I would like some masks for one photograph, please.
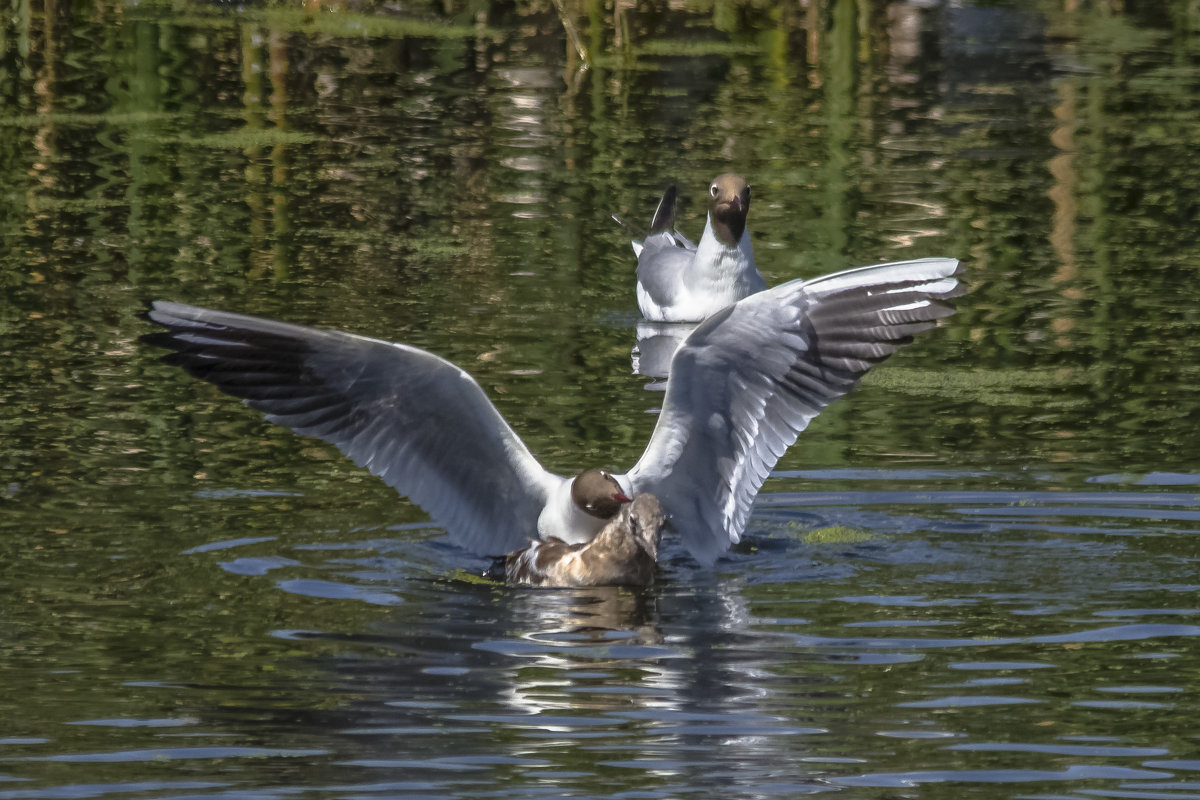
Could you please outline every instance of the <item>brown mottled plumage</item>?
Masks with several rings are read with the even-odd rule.
[[[509,584],[554,587],[573,587],[617,584],[644,585],[652,581],[665,516],[656,497],[643,493],[635,496],[631,502],[623,506],[594,539],[587,543],[570,545],[557,538],[534,541],[527,547],[509,554],[503,560],[506,580]]]

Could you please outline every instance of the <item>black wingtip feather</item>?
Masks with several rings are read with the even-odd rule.
[[[672,184],[666,188],[653,217],[650,228],[650,235],[674,230],[674,210],[677,192],[676,186]]]

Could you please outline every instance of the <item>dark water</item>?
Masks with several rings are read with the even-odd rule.
[[[258,7],[8,2],[0,13],[0,798],[562,797],[1173,798],[1200,798],[1200,577],[1200,358],[1200,204],[1200,19],[1192,3],[905,3],[717,4],[708,12],[566,4],[566,26],[553,6]],[[269,426],[234,401],[160,364],[137,343],[145,300],[161,297],[408,341],[464,364],[550,469],[632,465],[649,435],[660,398],[629,365],[636,334],[632,251],[610,213],[646,223],[665,184],[680,183],[682,228],[699,235],[706,181],[730,167],[750,175],[756,197],[749,224],[767,283],[875,261],[951,254],[968,262],[972,287],[957,316],[888,363],[806,431],[760,495],[743,546],[706,571],[669,543],[661,580],[650,590],[529,591],[479,582],[484,560],[454,548],[420,512],[324,445]],[[593,57],[582,71],[568,30]]]

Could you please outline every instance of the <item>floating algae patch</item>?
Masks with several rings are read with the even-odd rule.
[[[312,143],[318,138],[310,133],[274,128],[252,129],[247,128],[234,131],[198,136],[167,134],[160,134],[149,132],[134,134],[140,139],[160,144],[181,144],[218,149],[239,149],[272,147],[282,145],[298,145]]]
[[[501,587],[505,586],[504,582],[486,576],[482,574],[472,572],[458,567],[448,574],[444,580],[448,583],[466,583],[470,584],[494,587]]]
[[[729,57],[759,53],[758,46],[718,41],[694,41],[650,40],[616,53],[591,53],[589,61],[595,66],[607,69],[619,69],[631,72],[657,73],[663,69],[658,59],[676,57],[688,57],[692,58],[710,56]],[[661,87],[653,91],[655,95],[667,94]],[[686,95],[687,89],[679,89],[678,94]]]
[[[56,112],[44,114],[29,114],[6,117],[0,115],[0,127],[35,128],[50,126],[75,127],[97,127],[106,125],[116,127],[133,127],[152,122],[158,122],[183,116],[180,112],[75,113],[70,112]]]
[[[876,535],[864,530],[837,525],[828,527],[802,531],[798,531],[795,538],[806,543],[820,545],[843,544],[855,544],[877,539]]]
[[[759,52],[760,48],[754,44],[745,44],[722,41],[668,40],[647,40],[634,48],[635,54],[650,56],[684,56],[688,57],[745,55]]]
[[[314,10],[299,8],[217,8],[210,13],[200,4],[183,4],[182,9],[175,0],[144,0],[130,11],[131,18],[157,23],[169,22],[175,28],[224,29],[249,23],[264,26],[274,32],[286,32],[347,38],[408,38],[462,39],[480,36],[495,36],[497,31],[483,26],[453,24],[433,19],[426,20],[376,14],[342,11],[327,9]]]
[[[100,210],[107,208],[128,208],[129,202],[127,198],[111,198],[99,196],[77,197],[69,197],[41,194],[36,194],[22,198],[25,210],[32,213],[48,211],[71,213],[77,213]],[[114,239],[110,236],[104,238],[111,243]]]
[[[1039,407],[1076,405],[1088,402],[1087,392],[1072,396],[1056,393],[1051,397],[1046,390],[1091,386],[1100,378],[1095,370],[1082,368],[1041,369],[951,370],[945,371],[901,368],[879,370],[867,376],[863,383],[894,391],[927,397],[935,396],[953,400],[978,402],[999,406]]]
[[[449,24],[444,22],[340,12],[316,12],[299,9],[271,9],[261,13],[260,19],[272,28],[308,34],[322,34],[339,37],[395,38],[412,37],[446,39],[460,39],[493,35],[494,31],[481,26],[470,26]]]

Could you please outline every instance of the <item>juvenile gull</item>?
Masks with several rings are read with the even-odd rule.
[[[660,540],[665,518],[658,500],[652,495],[643,493],[636,496],[613,517],[591,541],[578,544],[569,544],[555,537],[533,541],[528,546],[497,560],[508,583],[518,585],[569,587],[604,585],[646,585],[654,576]]]

